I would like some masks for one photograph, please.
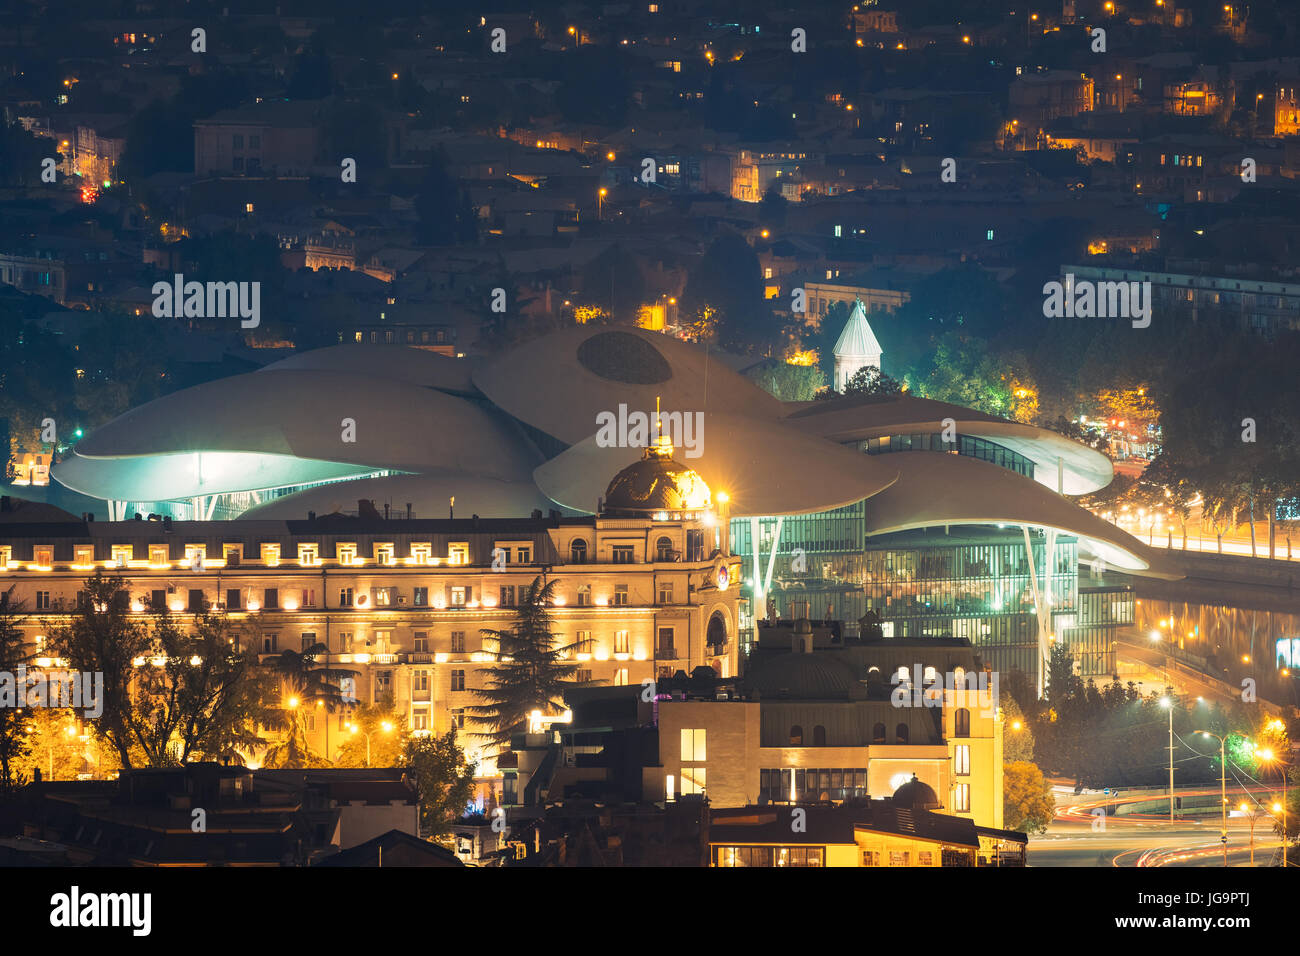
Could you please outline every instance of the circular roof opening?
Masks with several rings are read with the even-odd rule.
[[[595,334],[581,343],[576,352],[578,360],[584,368],[604,379],[630,385],[654,385],[669,381],[672,376],[671,366],[654,346],[633,334],[621,331],[608,331]]]

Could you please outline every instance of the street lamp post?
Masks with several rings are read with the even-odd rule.
[[[1175,802],[1174,787],[1174,771],[1173,756],[1174,752],[1173,737],[1173,702],[1171,698],[1165,697],[1160,700],[1162,704],[1169,712],[1169,823],[1174,826],[1174,806]]]
[[[1242,813],[1249,816],[1250,830],[1250,866],[1255,867],[1253,833],[1255,822],[1255,815],[1248,804],[1244,801],[1238,806]]]
[[[369,768],[371,763],[371,731],[363,731],[355,724],[349,724],[348,728],[351,734],[362,733],[366,741],[366,767]],[[380,729],[384,734],[391,733],[394,729],[394,725],[389,721],[386,720],[381,723]]]
[[[1283,867],[1287,866],[1288,837],[1287,826],[1287,767],[1281,760],[1280,756],[1270,749],[1263,749],[1255,752],[1257,756],[1267,761],[1277,761],[1282,779],[1282,799],[1280,808],[1282,816],[1281,851],[1282,852],[1281,863]]]
[[[1198,732],[1207,737],[1214,737],[1220,741],[1221,767],[1221,797],[1222,811],[1221,842],[1223,850],[1223,866],[1228,867],[1227,840],[1227,811],[1226,788],[1226,738],[1203,730]]]

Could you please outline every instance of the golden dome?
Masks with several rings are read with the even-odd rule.
[[[621,470],[608,485],[605,496],[605,511],[643,513],[664,511],[669,512],[697,511],[708,510],[711,502],[711,490],[697,472],[672,459],[673,446],[667,436],[661,436],[656,444],[646,448],[641,460]]]

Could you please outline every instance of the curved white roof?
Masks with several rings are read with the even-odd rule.
[[[1058,458],[1062,466],[1062,491],[1068,495],[1086,494],[1107,486],[1113,479],[1113,464],[1107,456],[1051,430],[998,418],[958,406],[907,395],[884,401],[849,397],[844,399],[801,404],[786,418],[789,423],[837,443],[846,443],[884,435],[942,431],[945,418],[954,420],[957,434],[988,439],[1035,462],[1035,479],[1054,490],[1058,488]]]
[[[450,498],[455,497],[455,516],[516,517],[529,515],[535,510],[547,512],[557,506],[541,494],[531,480],[521,482],[454,474],[423,474],[418,475],[398,475],[325,484],[279,497],[245,511],[240,518],[263,518],[284,520],[304,518],[310,510],[322,515],[337,511],[352,512],[357,510],[359,500],[373,500],[381,513],[386,503],[392,506],[394,516],[404,515],[408,502],[417,518],[444,518],[449,516]]]
[[[718,413],[705,414],[696,458],[688,455],[686,449],[676,448],[673,458],[698,472],[715,494],[728,493],[732,515],[776,515],[820,511],[855,503],[883,491],[896,480],[898,471],[885,456],[868,456],[805,434],[779,423]],[[614,474],[641,457],[642,448],[600,448],[594,434],[533,471],[538,487],[551,498],[577,511],[593,512]]]
[[[287,485],[384,469],[419,472],[452,467],[467,474],[527,482],[539,459],[512,421],[471,402],[425,387],[344,372],[316,370],[264,370],[200,385],[163,397],[125,413],[80,440],[71,459],[55,467],[54,476],[68,487],[99,498],[158,500]],[[355,423],[354,441],[344,441],[345,419]],[[236,453],[244,458],[217,457],[215,453]]]
[[[399,345],[342,344],[295,354],[266,366],[261,371],[306,370],[338,371],[425,386],[458,393],[478,394],[471,380],[471,364],[468,360],[450,358],[427,350]]]
[[[1084,547],[1117,569],[1173,579],[1184,577],[1159,550],[1148,547],[1129,534],[1031,480],[992,463],[968,457],[935,453],[900,453],[886,456],[899,468],[899,480],[866,502],[867,533],[873,535],[944,525],[1026,525],[1049,528],[1078,537]]]
[[[716,412],[776,420],[784,414],[782,403],[753,383],[710,357],[706,350],[665,335],[637,329],[584,326],[555,333],[516,347],[474,369],[473,382],[498,406],[524,422],[567,443],[576,444],[595,432],[597,414],[617,411],[621,403],[636,411],[654,413],[657,397],[664,412]]]

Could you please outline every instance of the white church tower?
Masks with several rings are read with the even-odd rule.
[[[834,390],[843,393],[849,381],[859,369],[870,366],[881,369],[882,349],[867,320],[861,300],[856,300],[845,328],[834,346]]]

